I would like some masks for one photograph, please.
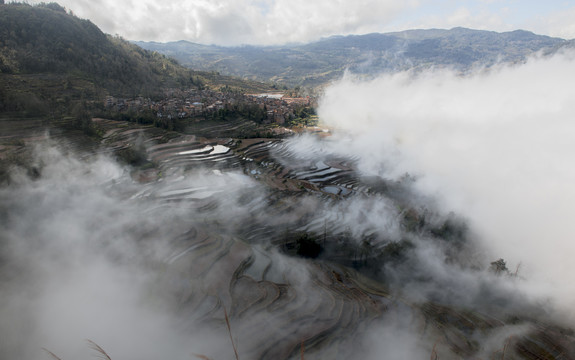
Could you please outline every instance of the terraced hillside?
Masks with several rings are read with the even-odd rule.
[[[104,358],[219,359],[568,359],[575,358],[575,333],[547,300],[523,293],[521,276],[508,270],[504,260],[485,257],[465,221],[454,214],[445,214],[413,190],[416,179],[408,175],[393,181],[360,172],[360,160],[346,152],[344,135],[313,127],[298,135],[291,129],[267,126],[237,118],[218,121],[197,118],[182,121],[181,132],[107,119],[90,119],[89,114],[106,93],[130,96],[161,91],[162,87],[186,85],[265,91],[269,86],[181,68],[172,60],[103,34],[87,20],[78,19],[56,4],[27,5],[18,3],[2,5],[0,68],[2,74],[0,130],[0,319],[0,359],[84,358],[78,339],[95,339],[88,345]],[[521,61],[535,50],[560,48],[566,42],[523,32],[499,34],[457,29],[446,31],[421,31],[336,38],[293,48],[289,57],[280,49],[260,49],[251,63],[280,67],[292,60],[319,66],[289,66],[266,75],[265,79],[312,86],[339,77],[345,68],[368,74],[407,68],[413,59],[423,68],[431,63],[449,66],[488,65],[499,59],[502,51],[491,51],[492,39],[503,39],[507,61]],[[476,38],[477,51],[460,50],[470,36]],[[328,55],[335,63],[307,56],[312,53]],[[235,49],[247,56],[254,49]],[[266,52],[278,61],[262,57]]]
[[[7,181],[0,193],[3,222],[3,244],[20,234],[11,214],[31,214],[48,205],[54,215],[64,211],[50,204],[60,191],[75,223],[84,223],[82,216],[95,200],[86,194],[101,193],[94,218],[103,220],[86,230],[91,257],[104,252],[111,262],[151,272],[153,281],[146,282],[143,301],[162,304],[178,317],[177,328],[193,337],[198,329],[218,340],[212,345],[190,341],[188,351],[198,358],[233,358],[234,348],[243,359],[321,359],[380,358],[403,348],[415,357],[438,359],[567,359],[575,357],[575,336],[571,330],[551,323],[540,306],[521,299],[521,295],[494,285],[513,280],[485,272],[485,266],[470,263],[468,255],[473,249],[461,220],[420,206],[409,198],[411,179],[399,183],[365,177],[357,171],[356,160],[332,150],[330,137],[319,131],[283,139],[219,137],[248,124],[234,123],[224,132],[221,124],[199,123],[192,133],[182,134],[118,121],[94,119],[103,136],[99,140],[57,125],[29,119],[28,126],[5,126],[2,148]],[[487,280],[480,296],[491,301],[469,303],[457,301],[464,290],[447,286],[425,266],[418,254],[423,246],[434,246],[446,258],[444,265]],[[47,245],[59,238],[38,219],[37,231],[26,230],[30,251],[49,251]],[[55,177],[54,190],[40,202],[26,202]],[[405,289],[424,284],[437,290],[418,296]],[[119,166],[94,160],[95,154],[130,164]],[[64,161],[72,177],[58,173]],[[29,269],[31,264],[20,264],[17,257],[7,262]],[[18,354],[24,344],[15,343],[12,354]],[[100,344],[112,353],[114,346],[100,340]],[[21,176],[33,179],[29,187]],[[40,153],[31,150],[35,145],[43,149]]]

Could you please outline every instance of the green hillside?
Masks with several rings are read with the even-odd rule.
[[[74,16],[56,3],[33,6],[21,3],[0,4],[0,112],[23,112],[28,115],[41,115],[59,109],[66,112],[78,101],[102,100],[106,95],[122,97],[134,97],[138,96],[153,97],[161,96],[164,88],[217,87],[226,86],[242,90],[266,90],[267,85],[230,78],[214,73],[194,71],[179,65],[177,61],[156,52],[145,50],[120,38],[105,34],[91,22]]]

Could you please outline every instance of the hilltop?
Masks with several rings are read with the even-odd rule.
[[[364,168],[367,161],[384,165],[396,154],[372,145],[387,135],[370,125],[370,141],[339,128],[301,127],[304,136],[294,136],[295,124],[316,125],[311,97],[274,97],[245,91],[266,91],[272,86],[220,75],[217,70],[297,84],[323,84],[341,75],[345,68],[368,77],[380,72],[443,65],[460,69],[502,61],[517,62],[536,51],[553,51],[573,43],[520,31],[501,34],[464,29],[415,31],[330,38],[311,44],[282,48],[219,48],[181,42],[177,45],[200,60],[223,67],[206,72],[187,69],[173,59],[103,33],[88,20],[79,19],[55,3],[32,6],[24,4],[0,5],[0,312],[7,320],[0,324],[0,358],[37,358],[42,348],[47,358],[81,359],[75,338],[94,337],[111,355],[90,340],[89,347],[107,358],[230,358],[238,346],[236,358],[267,359],[323,358],[332,359],[373,359],[401,353],[405,359],[575,359],[575,331],[555,316],[553,305],[522,290],[523,273],[509,270],[502,254],[485,253],[478,234],[463,217],[427,198],[417,189],[418,174],[392,177]],[[353,115],[354,125],[361,126],[363,114]],[[224,60],[226,51],[237,52]]]
[[[224,87],[245,91],[264,91],[270,89],[268,85],[236,79],[209,72],[194,71],[179,65],[176,60],[152,51],[145,50],[119,37],[106,34],[90,21],[75,16],[56,3],[42,4],[35,6],[19,3],[0,5],[0,78],[3,85],[0,89],[0,112],[24,112],[30,115],[42,115],[57,109],[69,109],[78,101],[102,100],[107,95],[126,97],[146,96],[161,97],[165,88],[219,88]]]
[[[254,46],[228,47],[202,45],[183,41],[166,43],[148,42],[136,42],[139,46],[174,57],[184,65],[200,70],[218,71],[225,74],[263,81],[272,81],[283,82],[291,86],[318,86],[341,77],[346,69],[354,73],[368,76],[388,72],[392,72],[415,68],[436,67],[448,67],[464,71],[476,66],[489,66],[499,62],[521,62],[528,56],[542,50],[553,50],[570,42],[562,39],[539,35],[527,31],[519,30],[502,33],[461,28],[455,28],[450,30],[431,29],[427,30],[413,30],[391,33],[376,33],[363,35],[335,36],[308,44],[259,47]]]

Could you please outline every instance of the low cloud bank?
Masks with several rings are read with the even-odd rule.
[[[334,339],[306,351],[306,358],[321,357],[349,343],[351,352],[362,348],[366,358],[415,358],[433,354],[435,333],[421,325],[438,313],[456,313],[450,305],[496,316],[487,305],[498,304],[506,317],[510,305],[518,314],[547,315],[533,311],[546,297],[563,310],[562,317],[573,319],[570,312],[575,288],[567,278],[575,268],[570,258],[575,250],[572,242],[575,195],[570,157],[575,151],[575,96],[566,80],[575,76],[574,54],[568,53],[549,58],[535,58],[522,65],[496,67],[463,77],[448,71],[391,74],[368,82],[347,78],[327,89],[319,110],[321,118],[334,126],[334,136],[322,142],[305,136],[287,140],[295,161],[315,164],[343,154],[359,167],[358,179],[373,179],[373,175],[400,182],[392,198],[381,192],[360,191],[339,199],[311,193],[291,197],[269,191],[241,172],[200,170],[198,174],[181,171],[152,184],[133,183],[127,170],[106,157],[79,160],[48,145],[38,150],[34,162],[39,176],[14,171],[12,184],[0,189],[0,318],[0,353],[7,358],[47,358],[43,346],[64,359],[83,358],[90,351],[83,339],[90,339],[102,345],[113,358],[188,358],[201,353],[217,359],[234,357],[220,306],[229,307],[240,353],[296,354],[302,341],[332,327]],[[347,317],[357,304],[347,297],[354,288],[342,267],[285,256],[270,244],[269,239],[288,229],[332,236],[336,241],[358,241],[353,251],[393,243],[403,247],[404,257],[375,265],[382,268],[391,299],[384,296],[375,301],[358,300],[371,309],[363,315],[370,321],[355,328],[356,317],[349,318],[353,326],[339,326],[340,316]],[[468,240],[479,244],[469,247],[426,231],[406,231],[403,212],[411,207],[422,213],[429,228],[439,229],[448,220],[453,221],[452,236],[457,237],[461,218],[467,220]],[[527,330],[506,325],[478,341],[487,355],[504,346],[504,338]],[[521,264],[516,280],[481,271],[499,257],[504,258],[512,272]],[[370,254],[335,253],[346,265]],[[421,316],[424,306],[437,307],[429,319]],[[440,358],[449,358],[447,347],[436,347]],[[252,236],[257,246],[235,239]],[[487,258],[474,256],[485,247],[489,253]],[[343,244],[334,244],[336,250],[351,249]],[[193,320],[207,314],[202,324]],[[257,302],[259,295],[271,304]]]
[[[193,0],[164,3],[144,0],[128,5],[107,0],[96,3],[84,0],[61,0],[61,4],[79,16],[88,18],[109,34],[118,33],[129,39],[155,41],[173,41],[186,40],[208,44],[215,44],[227,46],[280,44],[294,42],[307,42],[335,34],[364,33],[379,31],[399,14],[418,5],[414,0],[405,2],[365,0],[361,2],[342,2],[335,6],[330,2],[325,0],[312,2],[305,1],[269,0],[255,2],[250,0],[221,0],[213,1]],[[306,21],[301,20],[304,13]]]
[[[33,162],[40,176],[35,178],[16,168],[12,173],[12,185],[0,189],[0,315],[0,358],[46,359],[52,357],[41,348],[47,349],[63,359],[86,358],[92,355],[87,338],[102,346],[113,359],[191,358],[193,354],[209,351],[213,354],[221,346],[220,356],[227,356],[230,350],[224,333],[194,326],[194,317],[183,317],[177,312],[185,310],[173,297],[181,287],[181,279],[164,276],[169,257],[185,251],[174,239],[188,231],[193,221],[201,221],[194,210],[165,200],[163,194],[175,187],[194,189],[209,184],[216,190],[225,185],[237,192],[245,186],[246,179],[223,178],[216,175],[159,183],[150,194],[150,187],[133,182],[128,171],[109,158],[101,157],[80,160],[49,144],[43,144],[37,151]],[[222,197],[222,203],[236,200]]]
[[[334,129],[338,151],[358,158],[360,169],[364,174],[381,176],[390,179],[398,179],[408,173],[416,178],[415,186],[418,192],[434,199],[445,212],[453,211],[469,220],[469,225],[495,259],[503,257],[512,271],[519,266],[519,275],[528,281],[522,282],[523,289],[536,298],[549,297],[573,318],[571,311],[575,287],[569,277],[575,270],[573,263],[575,223],[571,218],[575,210],[575,170],[571,165],[575,147],[575,95],[569,81],[575,74],[575,53],[569,51],[550,58],[532,58],[524,64],[511,66],[505,65],[479,70],[474,74],[462,76],[447,70],[430,70],[415,74],[408,72],[385,76],[369,81],[360,81],[349,76],[327,89],[319,110],[320,117]]]

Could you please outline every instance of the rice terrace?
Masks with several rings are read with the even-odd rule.
[[[219,46],[181,41],[127,41],[119,35],[109,35],[68,8],[55,3],[0,2],[0,357],[19,359],[73,359],[95,357],[109,359],[575,359],[571,280],[571,174],[573,94],[562,85],[575,71],[572,41],[518,30],[500,32],[454,28],[343,35],[283,44],[240,45],[225,43],[240,35],[231,30]],[[218,22],[207,41],[215,41],[225,22]],[[220,9],[222,15],[238,11],[229,3]],[[274,13],[268,3],[262,14]]]

